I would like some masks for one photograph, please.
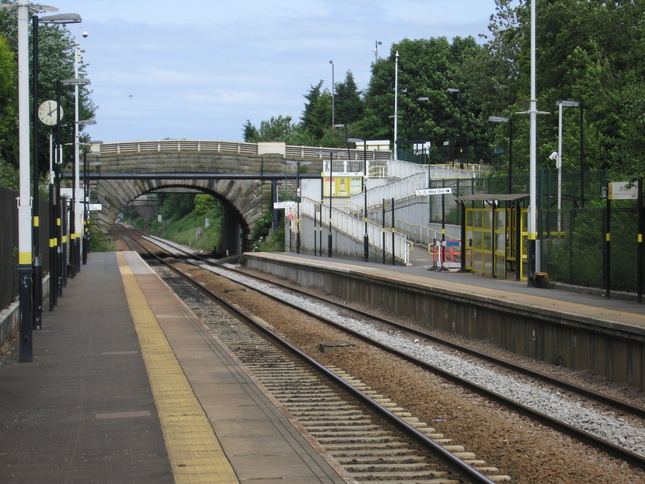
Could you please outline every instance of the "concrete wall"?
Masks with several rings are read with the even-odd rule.
[[[19,301],[15,301],[7,307],[0,311],[0,348],[10,341],[12,339],[18,336],[20,320]],[[49,280],[49,276],[45,276],[42,283],[43,301],[43,314],[49,306],[50,285]],[[43,321],[43,327],[45,324]]]

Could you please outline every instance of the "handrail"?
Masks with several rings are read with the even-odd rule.
[[[365,228],[365,224],[364,220],[332,206],[332,229],[352,238],[357,241],[362,241]],[[300,204],[300,217],[306,216],[313,219],[317,205],[322,205],[324,213],[321,217],[321,224],[329,229],[329,204],[325,205],[326,200],[318,201],[309,198],[303,197]],[[406,235],[400,232],[397,227],[394,231],[394,248],[395,258],[405,264],[409,263],[410,249]],[[368,231],[369,243],[375,250],[379,252],[383,250],[382,226],[369,221],[367,227]],[[385,239],[385,252],[391,255],[393,251],[392,242],[392,232],[390,228],[389,234]]]

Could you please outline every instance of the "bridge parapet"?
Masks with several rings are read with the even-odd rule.
[[[100,149],[101,155],[120,154],[130,154],[152,152],[209,152],[226,153],[256,156],[271,154],[280,155],[287,158],[297,158],[311,160],[321,160],[329,157],[329,153],[333,154],[334,158],[343,158],[351,160],[363,160],[364,156],[363,150],[342,148],[334,148],[299,146],[287,145],[283,143],[255,143],[203,140],[155,140],[153,141],[139,141],[103,143]],[[373,163],[378,161],[385,163],[392,159],[392,152],[380,150],[367,150],[367,160]]]

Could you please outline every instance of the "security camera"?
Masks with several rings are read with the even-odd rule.
[[[87,31],[85,29],[82,33],[82,36],[85,38],[87,38],[89,35]]]
[[[557,160],[558,156],[558,152],[554,151],[549,157],[549,159],[553,160]]]

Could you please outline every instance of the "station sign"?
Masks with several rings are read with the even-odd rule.
[[[442,187],[440,188],[416,189],[415,193],[417,196],[447,194],[451,194],[452,192],[452,188],[450,187]]]
[[[609,182],[609,191],[608,196],[609,200],[634,200],[638,199],[638,182]]]
[[[273,208],[276,209],[283,209],[292,208],[296,206],[296,202],[292,201],[287,201],[283,202],[276,202],[273,204]]]

